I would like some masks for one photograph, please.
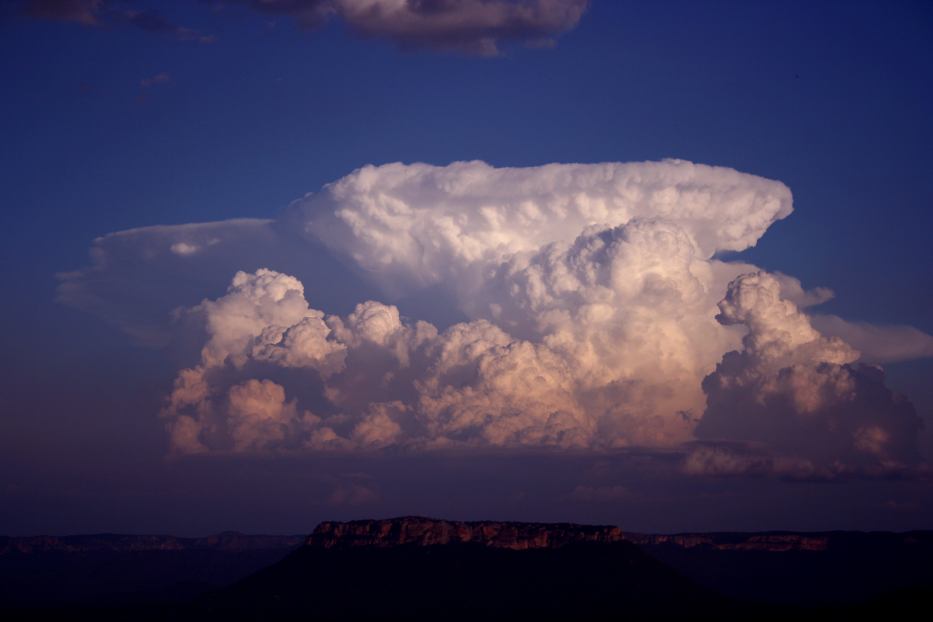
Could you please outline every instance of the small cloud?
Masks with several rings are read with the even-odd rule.
[[[762,476],[772,474],[787,474],[789,470],[797,472],[809,472],[806,464],[775,463],[772,457],[755,451],[751,448],[736,444],[721,445],[713,443],[699,444],[691,449],[684,457],[682,469],[687,475],[724,477],[733,476]]]
[[[793,303],[799,308],[807,308],[821,305],[834,298],[835,294],[830,288],[824,287],[816,287],[808,290],[804,289],[799,279],[779,272],[774,272],[771,276],[777,280],[780,286],[781,296]]]
[[[208,44],[216,42],[216,37],[212,35],[205,35],[196,30],[176,24],[164,17],[161,13],[151,10],[125,10],[114,14],[117,21],[123,21],[139,29],[147,32],[173,35],[180,41],[194,41],[200,43]]]
[[[73,22],[88,26],[113,25],[128,25],[147,32],[172,35],[177,39],[183,41],[193,41],[206,44],[215,43],[216,37],[212,35],[206,35],[196,30],[176,24],[157,11],[116,8],[111,0],[25,0],[21,6],[22,14],[35,19]]]
[[[360,476],[353,476],[337,484],[327,499],[327,504],[334,506],[349,506],[354,507],[368,505],[375,503],[381,500],[381,496],[376,489],[367,483]]]
[[[792,482],[827,482],[851,479],[879,478],[892,479],[923,479],[929,477],[929,467],[922,463],[907,464],[892,460],[880,460],[870,463],[838,460],[830,461],[815,459],[799,455],[778,452],[764,443],[717,442],[696,442],[687,445],[681,464],[681,471],[688,476],[725,478],[732,477],[770,477]]]
[[[171,252],[177,255],[184,256],[188,256],[194,254],[200,250],[200,247],[196,245],[183,242],[178,242],[171,245],[170,248]]]
[[[74,22],[89,26],[95,26],[99,24],[98,16],[104,4],[104,0],[27,0],[21,5],[21,10],[24,15],[37,19]]]

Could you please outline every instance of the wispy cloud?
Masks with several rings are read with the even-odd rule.
[[[93,27],[126,25],[151,33],[170,35],[179,40],[209,44],[216,41],[216,37],[175,23],[156,10],[127,8],[121,3],[116,3],[111,0],[24,0],[21,5],[22,14],[37,19],[72,22]]]
[[[203,34],[196,30],[173,23],[158,12],[153,10],[124,10],[113,12],[113,19],[117,21],[123,21],[141,30],[153,33],[170,35],[181,41],[194,41],[199,43],[208,44],[216,42],[216,36]]]
[[[104,0],[25,0],[22,5],[22,13],[32,18],[74,22],[89,26],[94,26],[100,24],[100,14],[104,7]]]

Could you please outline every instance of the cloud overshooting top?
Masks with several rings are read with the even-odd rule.
[[[143,341],[194,327],[204,342],[196,361],[180,371],[162,412],[174,454],[399,451],[493,448],[597,452],[627,447],[682,448],[687,473],[724,475],[772,472],[795,477],[830,477],[842,474],[890,474],[917,467],[919,418],[908,401],[885,388],[882,370],[865,364],[929,354],[910,327],[868,327],[805,311],[832,296],[828,289],[804,290],[793,277],[718,258],[718,252],[747,249],[793,209],[790,191],[781,183],[723,168],[672,160],[629,164],[555,164],[530,168],[495,168],[481,162],[366,166],[295,202],[275,221],[236,221],[139,229],[97,239],[90,267],[64,275],[59,296],[64,302],[100,313]],[[398,306],[427,291],[455,307],[457,318],[442,324],[404,317]],[[339,282],[362,295],[347,314],[329,312]],[[139,295],[128,297],[118,285],[132,281]],[[856,341],[872,350],[866,357],[852,346]]]

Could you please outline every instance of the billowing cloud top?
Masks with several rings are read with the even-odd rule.
[[[481,162],[367,166],[292,204],[277,221],[243,221],[134,230],[97,240],[92,267],[65,275],[61,295],[66,302],[114,314],[115,282],[128,280],[130,269],[142,291],[168,273],[188,292],[196,274],[216,292],[194,305],[177,303],[172,317],[201,328],[204,344],[194,365],[180,371],[163,411],[175,453],[417,450],[453,447],[525,447],[597,452],[620,447],[690,447],[683,466],[688,473],[731,474],[762,470],[803,477],[902,471],[916,464],[919,419],[909,402],[887,390],[881,370],[861,364],[866,358],[844,338],[867,330],[834,317],[828,332],[804,310],[832,296],[825,288],[807,291],[792,277],[717,258],[718,251],[743,249],[755,244],[773,222],[792,213],[791,194],[783,184],[732,170],[674,161],[628,164],[556,164],[531,168],[495,168]],[[398,306],[426,291],[456,305],[460,320],[430,323],[406,318]],[[357,287],[364,297],[348,314],[329,313],[316,303],[347,278],[333,257],[364,279]],[[915,329],[874,327],[865,344],[919,334]],[[310,280],[287,273],[286,266],[310,271]],[[113,317],[126,328],[132,326],[132,313]],[[887,346],[905,357],[909,347]]]
[[[535,251],[547,243],[571,241],[587,227],[607,228],[646,218],[664,219],[684,229],[702,257],[709,258],[717,251],[745,249],[755,244],[773,222],[792,212],[791,192],[781,183],[727,169],[671,160],[657,163],[555,164],[529,168],[494,168],[482,162],[459,162],[446,167],[395,164],[364,167],[293,205],[307,231],[337,253],[346,256],[393,294],[456,278],[480,276],[474,270],[497,266],[515,253]]]

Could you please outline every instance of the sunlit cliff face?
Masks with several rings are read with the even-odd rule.
[[[497,169],[481,162],[367,166],[294,203],[276,223],[245,221],[134,232],[172,266],[236,255],[239,247],[267,248],[285,235],[326,252],[392,301],[429,290],[452,300],[465,320],[444,327],[404,316],[396,305],[363,299],[349,315],[335,315],[315,306],[316,293],[271,261],[259,270],[234,271],[227,292],[174,315],[204,328],[200,360],[179,372],[163,412],[174,453],[238,452],[261,453],[498,447],[601,451],[624,447],[674,447],[701,438],[684,460],[687,472],[721,474],[765,470],[812,476],[854,471],[890,472],[915,461],[919,420],[909,403],[886,390],[880,370],[860,367],[860,353],[841,338],[819,332],[803,308],[828,298],[827,290],[804,291],[796,279],[717,257],[753,246],[773,223],[792,213],[791,193],[782,183],[731,170],[677,161]],[[67,276],[65,297],[91,301],[110,270],[109,253],[123,252],[106,238],[98,242],[95,266]],[[753,457],[725,448],[723,440],[754,448]]]

